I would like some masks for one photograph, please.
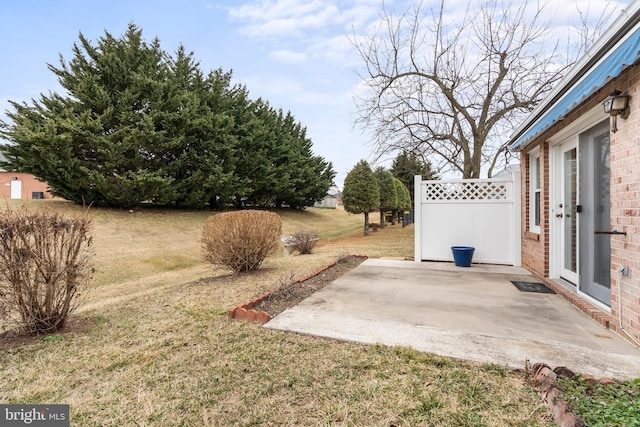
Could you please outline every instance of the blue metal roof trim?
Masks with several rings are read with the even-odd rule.
[[[620,45],[614,50],[597,66],[588,72],[587,76],[572,89],[520,137],[509,147],[510,151],[516,150],[555,123],[567,113],[576,105],[602,87],[609,80],[618,76],[626,66],[633,65],[638,59],[640,55],[640,27]]]

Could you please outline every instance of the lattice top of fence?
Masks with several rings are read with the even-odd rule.
[[[486,180],[466,180],[462,181],[429,181],[423,182],[423,201],[486,201],[490,200],[497,201],[511,200],[510,187],[509,182],[504,181]]]

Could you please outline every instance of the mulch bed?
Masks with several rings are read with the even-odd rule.
[[[289,308],[294,306],[317,291],[323,288],[351,270],[363,262],[366,258],[355,256],[348,256],[341,259],[333,265],[319,273],[301,282],[293,281],[284,284],[279,288],[272,292],[264,299],[253,307],[256,310],[267,312],[272,318]]]

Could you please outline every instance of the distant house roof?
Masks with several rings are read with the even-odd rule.
[[[537,136],[552,125],[565,117],[568,112],[585,99],[601,88],[610,80],[619,76],[626,67],[635,64],[640,57],[640,0],[634,0],[622,13],[621,15],[594,45],[571,69],[548,96],[534,110],[516,130],[510,139],[509,148],[513,151],[521,150]]]
[[[520,164],[511,164],[513,165],[508,165],[502,170],[492,176],[494,178],[507,178],[512,176],[515,171],[519,171],[520,169]]]

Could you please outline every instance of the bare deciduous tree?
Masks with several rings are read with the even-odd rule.
[[[523,116],[534,108],[562,77],[567,69],[582,52],[568,39],[563,45],[544,20],[543,7],[536,2],[489,0],[474,8],[471,1],[461,15],[452,15],[445,8],[445,1],[441,0],[438,9],[426,8],[422,2],[409,8],[402,15],[395,15],[382,6],[381,20],[375,31],[363,37],[353,36],[352,41],[364,61],[363,90],[356,98],[359,114],[356,122],[373,132],[373,145],[379,157],[401,150],[422,153],[433,161],[439,173],[454,172],[465,178],[478,178],[484,170],[490,178],[507,154],[506,140]]]

